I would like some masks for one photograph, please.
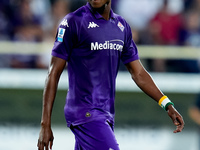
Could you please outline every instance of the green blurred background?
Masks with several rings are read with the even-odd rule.
[[[130,126],[154,126],[169,127],[173,125],[167,114],[159,105],[142,92],[119,92],[119,90],[116,94],[116,116],[115,123],[117,127]],[[0,89],[0,111],[1,109],[0,118],[0,122],[3,123],[31,125],[39,125],[41,117],[42,109],[42,90],[20,89]],[[191,120],[188,115],[188,109],[194,102],[196,98],[196,94],[171,93],[165,93],[175,104],[177,110],[181,113],[184,118],[186,124],[185,128],[188,129],[196,125]],[[63,110],[65,102],[66,90],[58,90],[56,98],[54,105],[52,116],[52,124],[57,125],[65,125],[65,120]]]

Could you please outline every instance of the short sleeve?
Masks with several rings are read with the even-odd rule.
[[[126,64],[132,61],[137,60],[139,59],[137,47],[132,38],[132,34],[130,26],[126,23],[126,28],[125,32],[126,32],[124,45],[121,57],[122,62],[125,64]]]
[[[68,61],[71,53],[76,42],[76,26],[74,21],[70,15],[68,15],[64,17],[59,26],[57,30],[57,34],[56,37],[52,51],[52,56],[58,57],[67,61]]]

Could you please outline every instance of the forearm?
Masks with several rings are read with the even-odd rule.
[[[164,95],[160,90],[155,83],[152,78],[146,70],[142,70],[141,72],[133,76],[132,77],[132,78],[140,89],[145,93],[155,100],[156,101],[158,102],[163,95]]]
[[[49,69],[48,75],[46,79],[45,86],[43,94],[43,105],[42,114],[41,125],[50,126],[51,124],[51,115],[54,102],[54,100],[56,96],[57,88],[61,73],[62,73],[66,65],[66,61],[62,59],[56,57],[52,57],[51,62]]]
[[[41,125],[50,126],[51,124],[51,118],[52,110],[56,94],[58,82],[58,79],[54,78],[53,76],[49,74],[46,79],[45,87],[43,93],[43,105],[42,114]]]
[[[172,120],[174,124],[175,125],[177,126],[176,131],[175,129],[174,133],[181,132],[184,127],[184,122],[182,117],[178,112],[173,106],[173,104],[159,89],[156,85],[149,73],[146,71],[138,59],[127,64],[126,65],[126,66],[130,73],[132,77],[132,78],[141,90],[143,91],[157,102],[158,102],[160,106],[167,110],[169,116]]]
[[[148,72],[145,69],[139,60],[135,60],[137,61],[133,61],[125,65],[130,73],[132,78],[139,88],[156,101],[158,102],[163,95],[164,95],[159,89],[154,82],[152,78]]]
[[[169,100],[167,96],[164,96],[164,95],[159,89],[148,72],[147,73],[145,69],[144,72],[132,79],[136,82],[136,83],[138,86],[139,87],[148,95],[154,99],[163,109],[167,111],[168,110],[171,108],[172,109],[174,108],[170,105],[174,105],[173,106],[175,105]]]

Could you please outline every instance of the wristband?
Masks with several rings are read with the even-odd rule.
[[[158,103],[163,109],[167,111],[167,107],[170,105],[173,105],[174,107],[174,105],[169,99],[167,96],[163,96],[159,101]]]

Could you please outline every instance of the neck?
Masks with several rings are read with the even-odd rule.
[[[109,20],[110,16],[111,4],[111,2],[109,2],[109,3],[104,5],[100,8],[93,9],[96,11],[101,15],[102,15],[102,16],[105,20]]]

